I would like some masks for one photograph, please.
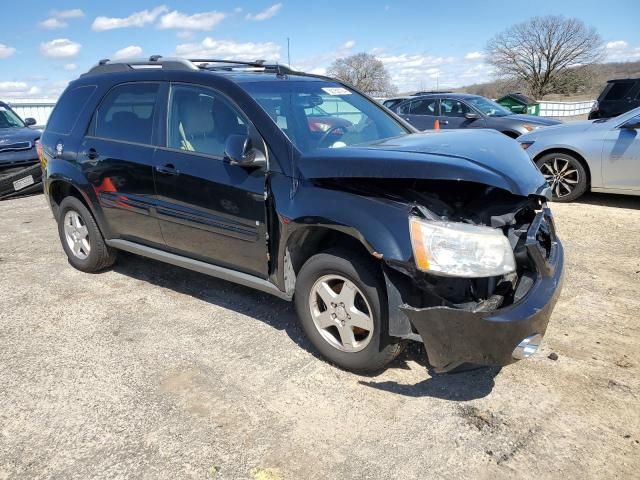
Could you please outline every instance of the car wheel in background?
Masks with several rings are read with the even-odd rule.
[[[353,371],[375,371],[381,369],[400,353],[402,345],[398,340],[387,335],[387,303],[381,273],[376,271],[374,264],[366,259],[336,250],[313,255],[301,268],[296,282],[295,303],[299,318],[306,335],[323,357],[342,368]]]
[[[61,242],[70,264],[79,270],[90,273],[102,270],[112,265],[116,259],[116,250],[107,246],[93,217],[87,208],[77,197],[67,197],[61,202],[58,214],[58,229]]]
[[[549,153],[538,159],[536,163],[541,172],[551,187],[554,201],[563,202],[570,202],[575,200],[585,193],[588,187],[588,180],[586,170],[580,161],[572,155],[564,153]]]

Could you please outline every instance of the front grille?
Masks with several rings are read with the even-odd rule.
[[[0,152],[10,151],[14,151],[27,150],[32,148],[32,142],[28,141],[24,142],[20,142],[9,144],[0,144]]]

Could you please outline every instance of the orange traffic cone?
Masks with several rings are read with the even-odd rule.
[[[436,118],[434,122],[434,126],[433,129],[435,130],[439,130],[440,128],[440,124],[439,119]]]

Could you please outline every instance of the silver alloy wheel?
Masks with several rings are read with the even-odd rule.
[[[346,278],[336,274],[321,276],[314,284],[311,290],[309,298],[309,306],[314,324],[321,335],[328,343],[339,350],[346,352],[357,352],[363,350],[370,342],[373,336],[374,326],[371,309],[365,297],[355,284]]]
[[[88,230],[81,216],[74,210],[67,211],[63,220],[65,238],[68,246],[76,258],[83,260],[87,258],[91,249]]]
[[[540,170],[547,181],[551,186],[553,194],[556,198],[564,197],[572,193],[580,180],[579,173],[577,169],[571,167],[570,161],[564,158],[555,157],[541,165]]]

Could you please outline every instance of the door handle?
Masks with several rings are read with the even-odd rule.
[[[166,175],[179,175],[179,172],[172,163],[160,166],[156,166],[155,169],[158,173]]]
[[[84,153],[84,154],[88,159],[93,160],[97,159],[99,156],[99,155],[95,148],[91,148]]]
[[[449,124],[449,121],[447,120],[440,120],[440,124],[447,125]]]

